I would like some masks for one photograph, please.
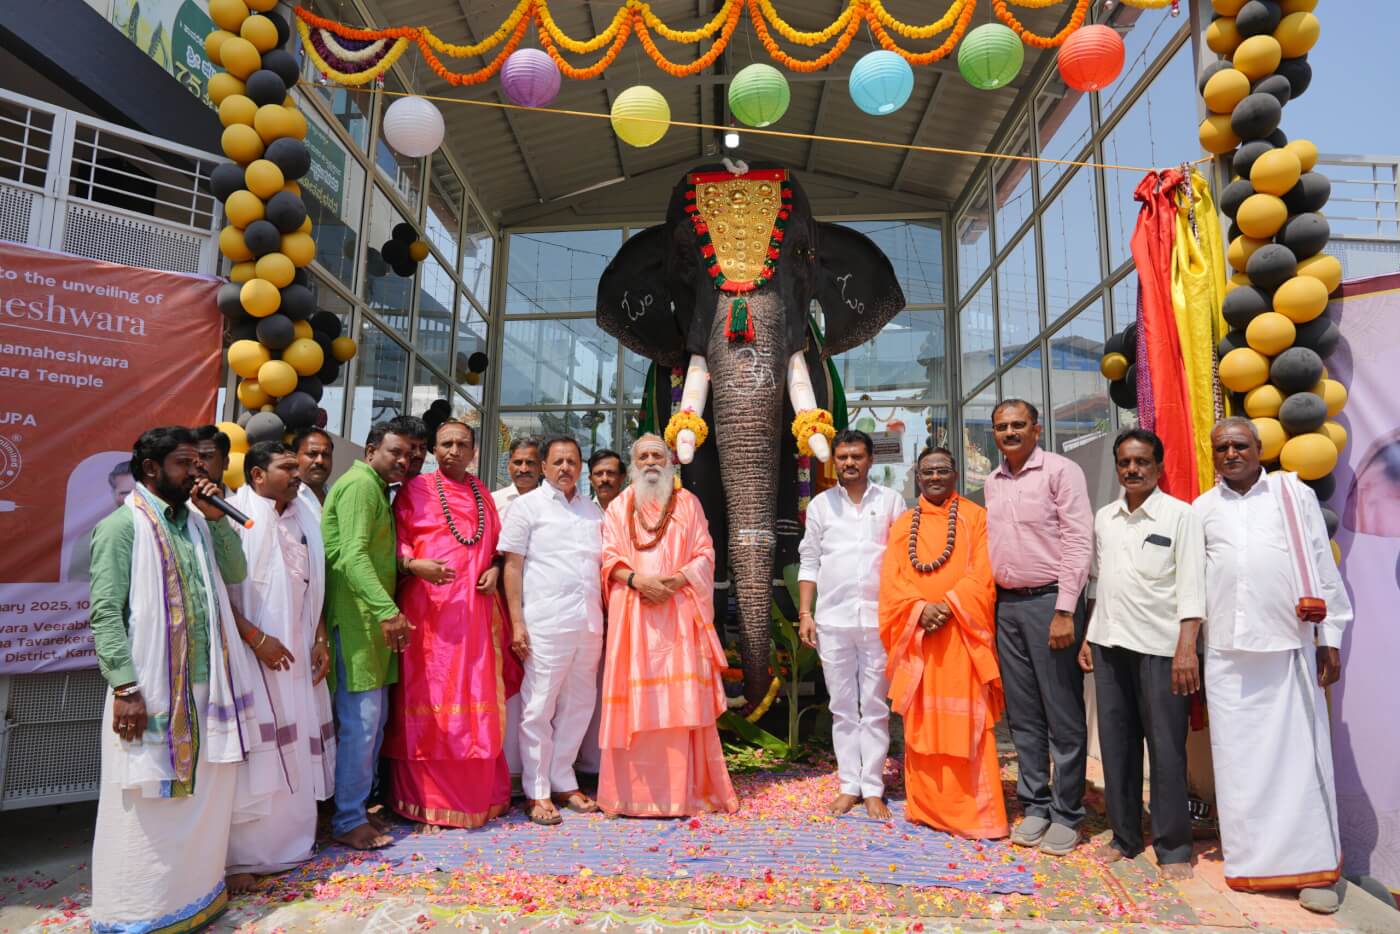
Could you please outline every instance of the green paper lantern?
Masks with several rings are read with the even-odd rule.
[[[967,82],[980,90],[994,90],[1009,84],[1019,72],[1024,60],[1024,47],[1021,40],[1012,29],[999,23],[988,23],[970,31],[959,46],[958,57],[959,70]]]
[[[790,90],[785,76],[776,68],[768,64],[754,63],[743,68],[734,77],[728,89],[728,102],[731,113],[740,122],[751,127],[766,127],[778,121],[786,111],[790,102]]]

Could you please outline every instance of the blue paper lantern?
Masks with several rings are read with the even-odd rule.
[[[912,68],[906,60],[895,52],[881,49],[867,53],[858,60],[849,77],[849,93],[854,103],[865,113],[878,116],[887,115],[896,111],[908,101],[914,87],[914,76]]]

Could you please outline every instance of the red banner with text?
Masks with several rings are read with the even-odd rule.
[[[218,280],[90,260],[0,241],[0,542],[0,674],[70,669],[96,665],[87,623],[89,550],[92,528],[121,503],[135,484],[128,467],[133,443],[143,430],[160,425],[199,425],[213,419],[220,367],[221,319],[214,303]]]

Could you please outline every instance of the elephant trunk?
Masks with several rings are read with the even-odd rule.
[[[731,343],[726,336],[731,297],[721,293],[708,342],[706,358],[710,368],[715,433],[728,516],[728,551],[739,617],[745,697],[752,706],[765,695],[770,684],[771,610],[780,447],[787,432],[782,422],[787,354],[783,338],[783,310],[777,290],[762,289],[747,296],[755,337],[751,342]]]

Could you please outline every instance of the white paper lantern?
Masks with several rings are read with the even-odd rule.
[[[382,123],[383,135],[389,146],[402,155],[419,159],[437,150],[442,143],[445,132],[444,120],[440,112],[431,102],[419,97],[404,97],[396,100],[385,110]]]

